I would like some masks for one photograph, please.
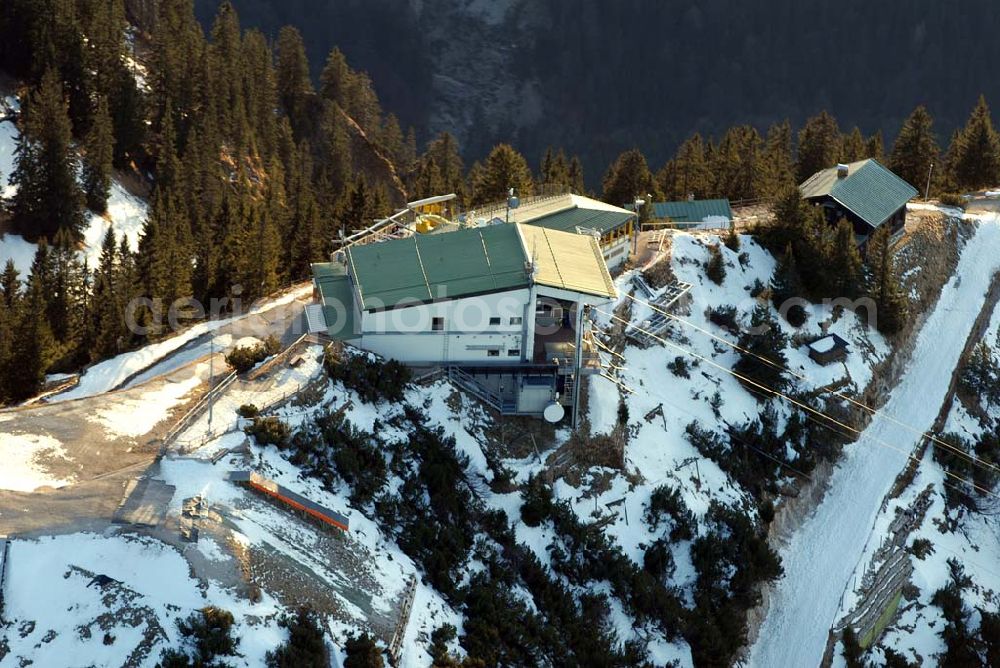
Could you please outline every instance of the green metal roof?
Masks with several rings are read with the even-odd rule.
[[[666,219],[679,224],[692,224],[704,222],[706,218],[719,217],[724,217],[728,220],[732,220],[733,216],[728,199],[710,199],[706,200],[687,200],[671,202],[656,202],[652,204],[654,219]]]
[[[350,340],[358,337],[354,305],[353,289],[349,278],[344,271],[343,265],[332,263],[318,263],[312,265],[314,282],[320,292],[323,315],[331,338],[342,340]]]
[[[630,212],[623,212],[595,209],[589,209],[577,207],[553,213],[533,220],[525,221],[526,224],[562,231],[575,233],[577,227],[595,230],[602,234],[626,224],[635,215]]]
[[[848,164],[848,176],[838,178],[838,168],[834,167],[817,172],[798,187],[804,199],[830,197],[874,228],[881,224],[917,194],[916,189],[872,158]]]
[[[348,260],[361,297],[361,308],[366,310],[399,305],[405,301],[422,302],[527,287],[530,279],[525,270],[525,256],[515,225],[497,225],[483,228],[465,229],[439,235],[417,235],[399,240],[348,248]]]

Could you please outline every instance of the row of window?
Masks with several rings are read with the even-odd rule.
[[[500,357],[500,349],[487,349],[487,357]],[[507,349],[507,357],[520,357],[520,349]]]
[[[432,317],[432,331],[443,331],[445,327],[445,321],[444,317]],[[523,317],[519,316],[509,317],[509,325],[521,325],[523,321]],[[500,326],[502,319],[499,317],[491,317],[488,323],[492,326]]]

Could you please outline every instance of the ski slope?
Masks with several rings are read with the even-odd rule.
[[[830,481],[829,489],[818,508],[780,550],[785,574],[772,590],[767,615],[749,655],[749,665],[764,668],[776,666],[820,666],[830,628],[836,620],[844,590],[853,584],[853,577],[884,498],[919,438],[914,431],[884,418],[876,417],[855,444],[848,446]],[[954,370],[978,313],[982,309],[993,274],[1000,269],[1000,217],[995,214],[983,218],[975,235],[965,246],[954,275],[944,288],[936,306],[921,329],[908,367],[884,408],[883,412],[921,431],[930,429],[945,397]]]

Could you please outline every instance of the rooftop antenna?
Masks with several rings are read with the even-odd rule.
[[[534,284],[538,272],[537,255],[537,243],[533,239],[531,257],[526,262],[526,271]]]
[[[520,202],[518,197],[515,196],[515,189],[511,186],[508,190],[508,197],[506,203],[506,222],[510,223],[510,211],[519,207]]]

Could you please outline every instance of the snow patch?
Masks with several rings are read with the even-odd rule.
[[[49,475],[39,460],[44,457],[58,457],[66,459],[67,453],[59,441],[49,436],[33,434],[0,434],[0,489],[24,492],[31,492],[43,487],[62,487],[74,481],[70,479],[58,479]]]

